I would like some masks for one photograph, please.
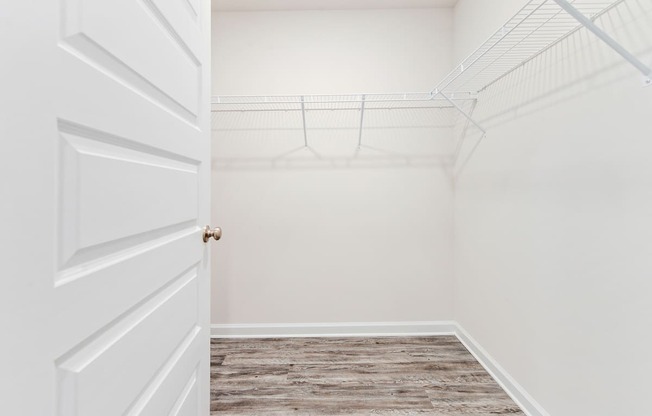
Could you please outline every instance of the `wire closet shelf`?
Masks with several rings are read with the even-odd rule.
[[[476,93],[480,92],[533,59],[545,51],[585,26],[577,18],[564,9],[566,3],[553,0],[533,0],[528,3],[444,78],[437,85],[432,91],[446,94],[462,91]],[[567,2],[576,11],[586,18],[592,24],[598,18],[625,0],[576,0]]]
[[[433,93],[398,93],[396,94],[358,94],[336,95],[295,95],[273,96],[219,96],[213,97],[213,112],[221,113],[255,111],[277,111],[282,112],[324,110],[361,110],[364,106],[365,110],[384,109],[389,110],[394,109],[401,110],[453,108],[449,100],[443,97],[433,97]],[[456,96],[455,101],[466,101],[475,99],[475,94],[463,93]]]
[[[484,133],[484,129],[472,118],[472,111],[475,106],[466,104],[477,100],[479,94],[488,87],[525,64],[578,30],[584,28],[591,32],[620,55],[646,77],[646,83],[652,83],[652,69],[643,63],[596,25],[595,20],[625,0],[530,0],[510,19],[427,93],[319,95],[273,96],[214,96],[212,102],[212,112],[217,113],[242,112],[302,112],[304,135],[306,130],[305,113],[312,110],[360,110],[360,137],[364,123],[364,112],[370,110],[430,110],[437,111],[454,109],[461,117]]]

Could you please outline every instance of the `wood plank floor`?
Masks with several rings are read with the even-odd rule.
[[[485,416],[506,415],[525,415],[457,339],[452,336],[433,337],[241,339],[212,339],[211,388],[211,415],[421,415],[438,416],[461,415]]]

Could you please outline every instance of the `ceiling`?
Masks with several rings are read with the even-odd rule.
[[[331,10],[354,9],[398,9],[452,7],[458,0],[212,0],[212,7],[213,11],[253,11],[286,10]]]

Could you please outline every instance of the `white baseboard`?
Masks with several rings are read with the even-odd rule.
[[[211,326],[211,338],[276,338],[299,337],[360,337],[383,336],[422,336],[455,335],[460,341],[496,381],[528,416],[550,416],[527,392],[523,387],[519,384],[455,321],[417,321],[413,322],[377,322],[355,323],[316,323],[294,324],[215,324]]]
[[[456,323],[456,335],[459,340],[476,359],[496,381],[519,406],[527,416],[549,416],[549,413],[544,410],[542,406],[535,401],[520,384],[487,353],[460,325]]]
[[[234,338],[309,337],[382,336],[417,336],[440,335],[455,335],[456,325],[454,321],[439,321],[425,322],[417,321],[415,322],[378,322],[356,323],[317,323],[295,324],[215,324],[211,326],[211,336],[215,338]]]

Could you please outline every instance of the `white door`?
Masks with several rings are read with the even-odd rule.
[[[209,98],[210,0],[3,0],[0,10],[0,149],[2,229],[0,235],[0,415],[22,416],[209,415],[209,246],[203,243],[201,227],[209,222],[210,118]]]

